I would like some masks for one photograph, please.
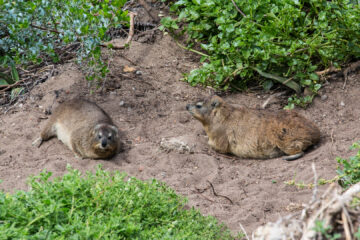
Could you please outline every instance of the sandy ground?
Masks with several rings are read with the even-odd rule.
[[[208,147],[206,135],[200,123],[191,117],[185,109],[186,104],[215,93],[209,88],[190,87],[187,83],[180,81],[182,74],[198,66],[198,57],[178,47],[170,37],[157,32],[152,43],[133,41],[130,48],[116,52],[110,62],[111,73],[105,85],[103,93],[96,91],[90,94],[89,85],[75,65],[70,63],[57,67],[58,74],[33,89],[23,102],[19,102],[6,112],[0,113],[0,177],[1,181],[0,189],[11,192],[17,189],[27,189],[26,181],[29,176],[40,173],[43,169],[50,170],[56,177],[65,174],[67,164],[83,171],[93,171],[99,163],[106,169],[123,171],[140,179],[150,179],[155,178],[167,184],[189,200],[188,205],[196,207],[205,215],[212,215],[228,226],[234,232],[241,231],[240,224],[249,233],[260,225],[301,209],[301,204],[309,201],[313,191],[307,188],[301,189],[283,182],[291,180],[308,184],[313,182],[313,174],[310,164],[315,163],[319,178],[332,179],[336,174],[337,163],[334,157],[339,156],[346,157],[355,154],[348,149],[352,143],[358,140],[360,113],[359,105],[360,88],[359,75],[351,75],[344,90],[342,77],[330,80],[321,91],[322,98],[316,97],[313,104],[306,110],[296,109],[302,114],[316,123],[322,131],[322,139],[319,145],[299,160],[288,162],[281,159],[259,160],[242,159],[217,153]],[[54,103],[77,96],[85,97],[96,102],[107,111],[124,134],[125,150],[109,161],[97,160],[80,160],[75,158],[73,153],[56,139],[46,142],[38,149],[31,145],[45,123],[48,116],[43,111],[53,105],[55,97],[54,90],[60,91],[60,96]],[[235,93],[224,96],[227,101],[235,105],[244,105],[254,108],[261,105],[270,95],[261,91],[249,91],[245,93]],[[161,149],[161,141],[165,142],[170,139],[180,140],[192,148],[192,152]],[[286,101],[285,96],[271,103],[268,108],[275,110],[281,109]],[[126,72],[125,66],[135,68],[134,72]],[[213,185],[216,195],[210,186],[210,182]],[[326,186],[322,186],[319,191],[323,191]]]

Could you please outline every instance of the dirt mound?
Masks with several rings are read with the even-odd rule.
[[[198,66],[198,56],[179,48],[170,37],[157,32],[154,36],[154,43],[142,43],[133,41],[129,49],[116,51],[110,63],[110,76],[104,85],[104,91],[90,91],[89,84],[74,64],[70,63],[57,68],[59,74],[34,88],[26,100],[13,106],[0,116],[0,169],[1,189],[12,192],[16,189],[26,189],[26,180],[29,175],[39,174],[44,168],[53,172],[55,176],[64,175],[67,163],[82,171],[94,171],[97,164],[102,164],[105,169],[123,171],[140,179],[155,178],[164,182],[189,199],[189,206],[196,206],[204,215],[213,215],[226,224],[235,232],[240,231],[242,225],[248,233],[260,225],[301,209],[301,203],[307,203],[312,194],[312,189],[301,189],[283,183],[289,180],[308,183],[314,182],[310,163],[315,162],[319,178],[329,179],[335,176],[336,165],[335,156],[346,157],[353,154],[347,150],[360,134],[358,99],[360,95],[359,75],[351,75],[344,90],[342,78],[332,80],[321,90],[322,98],[316,97],[313,105],[306,110],[300,109],[301,114],[316,122],[322,133],[321,143],[299,160],[288,162],[280,159],[260,160],[239,159],[235,157],[219,154],[209,148],[205,134],[200,123],[190,117],[185,108],[186,104],[214,93],[211,89],[190,86],[180,80],[183,74]],[[108,112],[125,136],[126,150],[109,161],[81,160],[75,158],[73,153],[56,139],[46,142],[38,149],[30,145],[45,123],[47,116],[44,112],[59,101],[80,95],[96,102]],[[227,94],[224,99],[234,105],[244,104],[250,107],[260,106],[270,95],[262,92],[250,91],[246,93]],[[160,148],[163,139],[170,139],[190,147],[192,151],[179,151]],[[275,110],[283,108],[284,98],[269,104],[269,108]],[[54,101],[56,89],[60,97]],[[320,187],[320,193],[326,187]]]

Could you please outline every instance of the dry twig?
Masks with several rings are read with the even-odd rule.
[[[124,45],[118,46],[119,45],[114,45],[110,42],[103,43],[99,44],[104,47],[109,47],[110,45],[112,49],[123,49],[127,47],[131,41],[133,37],[134,33],[134,19],[137,14],[133,12],[129,12],[130,20],[130,27],[128,36],[127,40],[126,40]]]
[[[234,0],[231,0],[233,4],[239,13],[244,17],[246,17],[246,16],[240,9],[237,5]]]
[[[349,72],[353,71],[360,67],[360,61],[356,61],[358,62],[355,62],[351,64],[343,71],[344,80],[343,89],[345,89],[348,77]]]
[[[233,204],[233,202],[229,197],[217,194],[212,183],[210,181],[206,181],[210,184],[210,186],[212,189],[214,195],[218,197],[222,197],[226,199],[232,204]]]
[[[261,109],[265,109],[266,107],[269,103],[269,102],[275,98],[279,97],[285,94],[287,92],[285,91],[277,93],[276,93],[269,96],[264,102],[261,107]]]

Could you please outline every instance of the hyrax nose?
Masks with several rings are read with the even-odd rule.
[[[186,107],[187,110],[191,109],[190,108],[190,104],[187,104]]]
[[[107,143],[106,139],[103,139],[101,142],[101,146],[104,147],[106,147]]]

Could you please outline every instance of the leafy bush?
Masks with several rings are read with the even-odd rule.
[[[79,171],[68,168],[69,172],[62,177],[50,181],[51,172],[44,172],[30,180],[31,190],[27,192],[21,191],[11,195],[0,192],[0,239],[233,239],[228,231],[212,217],[205,217],[193,209],[189,210],[183,210],[185,202],[183,198],[177,196],[173,190],[154,180],[150,182],[143,182],[126,176],[117,172],[111,175],[99,167],[95,174],[89,173],[82,177]]]
[[[357,142],[352,145],[350,149],[355,150],[353,149],[358,149],[357,155],[349,157],[349,159],[345,159],[338,157],[337,156],[337,160],[340,165],[338,168],[337,172],[340,178],[339,183],[340,183],[342,187],[347,188],[356,183],[360,181],[360,142]]]
[[[186,33],[189,48],[200,42],[201,48],[206,52],[201,59],[204,63],[201,68],[192,71],[187,75],[186,80],[193,85],[202,84],[225,89],[230,86],[243,89],[252,81],[256,80],[266,89],[270,89],[275,82],[280,82],[299,93],[302,87],[307,87],[315,93],[321,88],[318,75],[314,72],[331,66],[339,67],[343,64],[360,57],[360,6],[356,3],[351,3],[347,0],[309,0],[305,1],[293,0],[270,0],[266,1],[258,0],[249,1],[195,0],[179,0],[171,5],[171,10],[178,15],[175,19],[168,17],[162,19],[163,28],[167,28],[171,33],[179,34],[178,27],[182,26],[182,33]]]
[[[106,39],[106,32],[109,27],[119,26],[122,23],[127,24],[128,20],[127,13],[121,10],[126,0],[99,1],[77,0],[69,0],[65,1],[57,0],[18,0],[8,1],[0,0],[0,64],[3,69],[12,64],[38,64],[44,62],[57,62],[64,46],[75,43],[80,45],[77,55],[79,63],[83,65],[88,75],[92,80],[95,76],[102,77],[107,73],[107,66],[101,61],[100,42]],[[0,75],[1,80],[0,84],[10,84],[9,79]]]

